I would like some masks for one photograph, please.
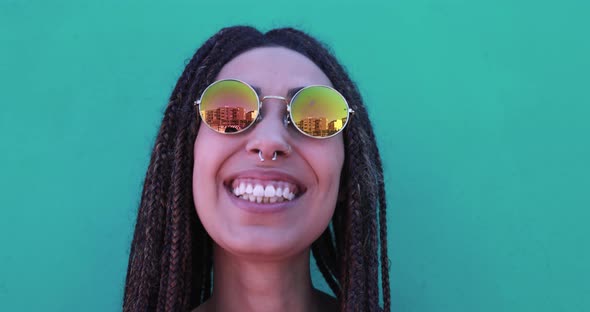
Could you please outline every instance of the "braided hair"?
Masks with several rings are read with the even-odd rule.
[[[212,241],[197,216],[192,197],[193,145],[201,122],[192,104],[201,92],[212,82],[225,64],[238,55],[255,47],[280,46],[302,53],[318,66],[328,77],[336,90],[342,93],[355,113],[343,134],[345,153],[337,205],[329,226],[311,246],[313,256],[321,273],[338,300],[340,311],[390,311],[389,264],[387,255],[386,204],[382,164],[371,124],[358,89],[332,54],[324,45],[304,32],[291,28],[275,29],[263,34],[253,27],[235,26],[222,29],[208,40],[197,50],[180,77],[171,95],[156,139],[145,179],[130,252],[124,295],[123,311],[189,311],[211,297],[212,281]],[[380,268],[383,308],[379,305],[379,270]]]

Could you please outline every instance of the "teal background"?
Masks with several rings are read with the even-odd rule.
[[[224,1],[220,4],[201,1],[0,1],[0,311],[120,311],[129,246],[144,175],[163,109],[178,76],[197,47],[222,26],[246,23],[266,30],[281,26],[298,26],[329,44],[360,87],[372,117],[385,164],[389,208],[388,219],[393,311],[590,311],[589,187],[590,47],[589,1],[459,0],[337,1]]]

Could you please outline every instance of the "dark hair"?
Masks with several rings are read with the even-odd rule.
[[[208,40],[197,50],[180,77],[170,97],[155,143],[146,175],[129,258],[123,306],[124,311],[188,311],[210,298],[212,282],[212,242],[197,216],[194,205],[192,192],[193,146],[200,122],[193,103],[206,86],[212,83],[224,64],[245,51],[262,46],[282,46],[303,54],[317,65],[331,81],[335,89],[342,93],[355,113],[344,132],[345,160],[341,177],[340,196],[330,225],[312,245],[312,252],[320,271],[339,301],[341,311],[379,311],[379,267],[383,293],[384,311],[390,311],[389,267],[386,230],[386,204],[382,165],[371,124],[359,92],[343,68],[325,46],[304,32],[291,28],[274,29],[264,34],[252,27],[236,26],[222,29]]]

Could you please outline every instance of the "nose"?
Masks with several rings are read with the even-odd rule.
[[[246,145],[246,151],[250,157],[256,158],[260,161],[274,161],[285,158],[290,156],[292,148],[289,143],[288,134],[283,118],[286,111],[285,104],[277,100],[265,101],[263,118],[256,123],[248,137],[248,141]]]

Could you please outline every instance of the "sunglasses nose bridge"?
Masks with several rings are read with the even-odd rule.
[[[265,96],[260,99],[260,108],[261,110],[263,106],[263,102],[266,100],[272,99],[281,101],[285,104],[286,108],[286,114],[284,118],[285,120],[289,118],[288,117],[290,110],[290,103],[288,99],[284,97],[280,96],[267,95],[269,96]]]
[[[277,96],[269,95],[268,96],[264,96],[260,101],[261,103],[268,99],[274,99],[282,101],[287,105],[289,104],[287,98],[281,96]]]

